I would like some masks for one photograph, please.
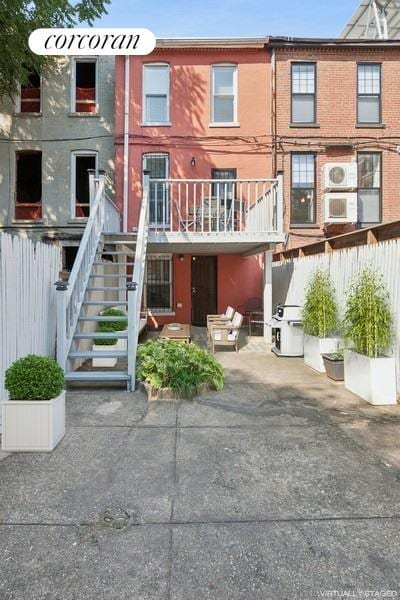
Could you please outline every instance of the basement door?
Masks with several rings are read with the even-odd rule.
[[[191,296],[192,302],[192,324],[196,326],[205,326],[207,321],[207,314],[216,314],[217,310],[217,256],[192,256],[191,281],[192,292]]]

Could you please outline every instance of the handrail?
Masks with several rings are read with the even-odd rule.
[[[94,172],[89,172],[89,186],[91,202],[91,209],[68,282],[57,286],[57,359],[61,367],[65,369],[68,355],[72,342],[92,266],[95,258],[104,224],[104,204],[104,173],[100,172],[98,178],[94,177]]]
[[[121,230],[121,213],[119,208],[111,198],[105,193],[105,208],[104,229],[104,233],[119,233]]]
[[[142,298],[146,258],[148,231],[149,195],[149,175],[147,171],[144,171],[143,180],[143,192],[138,225],[133,274],[132,281],[127,284],[128,298],[128,374],[130,377],[130,389],[135,390],[136,361]]]

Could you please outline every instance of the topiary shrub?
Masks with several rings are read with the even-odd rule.
[[[100,326],[104,326],[106,325],[112,327],[114,331],[124,331],[128,326],[128,319],[120,321],[114,321],[100,322]],[[121,310],[113,308],[105,309],[101,314],[101,316],[110,317],[125,317],[127,316],[125,312]]]
[[[150,340],[138,346],[137,357],[137,376],[139,381],[147,382],[155,390],[162,388],[171,388],[189,399],[195,395],[201,385],[206,383],[211,389],[221,390],[223,386],[223,371],[221,366],[214,357],[208,352],[199,348],[195,343],[188,344],[167,340],[160,340],[154,341]]]
[[[56,397],[64,390],[64,372],[54,359],[49,357],[33,355],[29,355],[15,361],[7,370],[5,376],[5,388],[8,390],[11,400],[41,400],[46,401]]]
[[[329,337],[337,331],[339,325],[338,312],[334,286],[328,273],[319,269],[312,276],[306,289],[305,303],[302,311],[303,327],[306,334],[322,338]]]
[[[381,275],[371,269],[365,269],[352,284],[346,294],[346,308],[344,320],[344,330],[345,340],[355,352],[374,358],[383,355],[389,348],[393,338],[393,320],[391,312],[389,295]]]

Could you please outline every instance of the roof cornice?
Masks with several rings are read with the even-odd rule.
[[[224,48],[228,49],[243,48],[263,48],[268,42],[268,37],[255,38],[253,37],[241,37],[237,38],[157,38],[156,48],[181,49],[209,49]]]

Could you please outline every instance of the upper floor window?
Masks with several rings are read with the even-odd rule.
[[[314,224],[316,221],[316,212],[315,195],[316,183],[315,154],[311,153],[292,153],[291,160],[291,223],[298,225]]]
[[[313,63],[292,63],[291,78],[291,122],[297,124],[316,124],[316,65]]]
[[[367,64],[358,64],[357,71],[357,122],[360,124],[376,124],[381,122],[381,64],[365,63]]]
[[[15,218],[18,220],[40,220],[42,217],[42,153],[39,151],[22,151],[16,153],[16,174],[15,197]]]
[[[160,124],[169,124],[169,64],[155,64],[147,64],[143,66],[143,123],[155,125]]]
[[[357,156],[358,164],[358,221],[363,224],[379,223],[381,219],[381,153],[377,152],[359,152]]]
[[[214,65],[212,68],[212,110],[211,118],[212,124],[236,124],[237,120],[237,65]]]
[[[143,169],[149,171],[149,220],[150,226],[164,226],[170,223],[170,204],[169,199],[168,186],[162,183],[151,181],[155,179],[167,179],[169,175],[169,155],[162,153],[149,153],[143,155]]]
[[[72,86],[72,112],[83,113],[96,113],[98,109],[97,92],[97,59],[74,59],[72,75],[73,75]]]
[[[41,110],[41,80],[40,76],[36,71],[32,71],[29,75],[25,83],[21,85],[20,94],[20,102],[19,111],[22,113],[39,113]]]

